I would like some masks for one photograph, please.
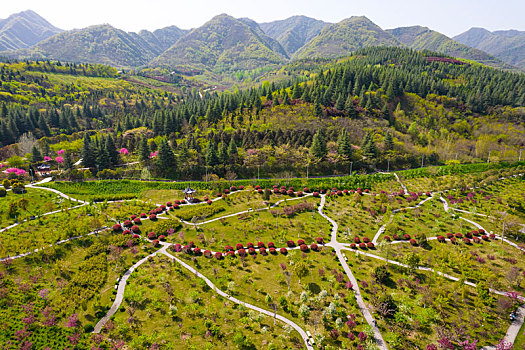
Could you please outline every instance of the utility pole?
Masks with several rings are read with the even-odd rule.
[[[353,162],[350,162],[350,173],[349,173],[351,177],[352,173]]]
[[[389,172],[389,165],[390,161],[388,158],[387,172]]]
[[[257,179],[259,182],[260,174],[260,165],[257,165],[258,171]]]
[[[424,165],[424,155],[422,155],[421,169]]]
[[[309,176],[309,164],[307,164],[306,169],[306,177],[308,180]]]
[[[208,166],[204,167],[206,168],[206,182],[208,182]]]
[[[490,163],[490,160],[491,150],[489,150],[488,158],[487,163]]]
[[[522,149],[520,149],[519,156],[519,162],[521,162]]]

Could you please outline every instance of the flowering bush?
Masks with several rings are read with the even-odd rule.
[[[156,233],[154,232],[150,232],[147,234],[147,238],[151,240],[156,239],[157,237]]]
[[[483,229],[479,229],[478,232],[480,235],[484,235],[485,234],[485,230]]]
[[[133,239],[137,239],[141,237],[137,234],[133,234],[132,237]]]
[[[313,192],[313,197],[319,197],[320,196],[319,192]]]
[[[237,188],[239,188],[239,190],[244,190],[245,188],[245,186],[241,185]]]
[[[209,206],[210,205],[213,203],[211,200],[207,200],[206,202]]]
[[[235,252],[234,251],[230,251],[225,254],[230,257],[235,257]]]
[[[388,241],[392,241],[391,240],[390,236],[386,235],[388,236],[384,236],[383,240],[384,238],[384,240],[390,242]]]
[[[481,238],[485,241],[489,241],[489,237],[485,235],[484,234]]]
[[[270,254],[276,254],[277,252],[275,247],[270,247],[269,250]]]
[[[304,187],[303,190],[303,192],[308,193],[310,192],[310,189],[308,187]]]
[[[128,155],[129,153],[129,151],[125,148],[121,148],[118,152],[122,155]]]
[[[131,231],[134,233],[139,233],[140,231],[140,230],[139,226],[134,225],[134,226],[131,227]]]
[[[157,218],[156,214],[150,214],[149,217],[149,219],[153,221],[157,219]]]
[[[399,236],[397,234],[393,234],[393,239],[397,241],[398,240],[400,240]]]
[[[139,218],[134,218],[133,221],[134,224],[140,224],[141,223],[141,219]]]
[[[247,244],[247,248],[254,248],[254,244],[252,242],[248,242]]]
[[[459,239],[463,238],[463,235],[461,233],[457,233],[456,232],[455,237]]]
[[[464,239],[463,237],[463,242],[466,244],[471,244],[471,240],[469,238],[465,237]]]
[[[310,247],[310,249],[313,251],[317,251],[319,250],[319,246],[318,245],[314,243],[315,244],[311,244]]]
[[[367,243],[366,244],[368,249],[372,249],[376,246],[373,244],[375,243],[369,242]]]
[[[217,260],[223,259],[222,258],[222,254],[220,252],[216,252],[214,255]]]
[[[230,192],[230,190],[228,189],[224,189],[223,192],[225,194],[229,194]]]
[[[252,255],[256,254],[256,250],[252,247],[248,249],[248,253],[251,255]]]
[[[366,249],[367,245],[366,244],[362,242],[363,243],[359,243],[359,248],[364,249]]]
[[[131,234],[131,231],[129,230],[124,230],[123,233],[123,235],[126,235]]]
[[[112,231],[119,232],[122,230],[122,226],[119,224],[114,224],[112,228],[114,230]]]
[[[356,249],[357,247],[355,243],[351,243],[350,245],[351,249]]]
[[[307,252],[308,250],[308,246],[306,244],[302,244],[301,246],[300,244],[300,250],[304,252]]]
[[[158,156],[158,151],[153,151],[155,152],[151,152],[149,157],[150,159],[155,157]]]
[[[157,247],[160,243],[158,239],[156,239],[152,241],[152,245],[155,247]]]
[[[283,254],[287,254],[287,249],[285,247],[281,247],[283,248],[280,248],[280,253]]]
[[[203,255],[207,258],[211,258],[212,256],[212,254],[210,250],[205,250],[203,253]]]
[[[297,194],[298,197],[302,197],[304,195],[302,191],[298,191]]]
[[[142,213],[138,216],[140,216],[140,218],[147,218],[147,214],[146,213]]]
[[[170,248],[172,251],[179,252],[181,251],[181,244],[176,243],[176,244],[171,245]]]
[[[193,251],[195,255],[199,256],[201,253],[201,249],[197,247],[193,249]]]
[[[452,244],[456,244],[457,242],[457,241],[455,237],[451,237],[450,240]]]
[[[468,238],[471,239],[473,237],[471,232],[468,232],[464,235]]]
[[[454,237],[454,234],[452,233],[447,233],[446,235],[448,239],[450,239]]]
[[[264,247],[260,247],[262,248],[259,248],[259,253],[264,256],[265,254],[266,256],[266,249]]]
[[[243,249],[239,249],[237,253],[239,256],[244,257],[247,255],[245,249],[241,248]]]
[[[268,242],[268,247],[271,248],[275,248],[275,244],[272,242]]]
[[[412,246],[416,246],[417,245],[417,241],[414,239],[410,239],[409,242]]]
[[[187,254],[191,254],[192,252],[192,250],[190,246],[188,245],[184,245],[186,246],[182,247],[182,252],[186,253]]]
[[[474,243],[478,244],[481,243],[481,239],[478,237],[474,237],[473,239]]]
[[[238,243],[237,243],[235,247],[237,251],[238,250],[245,248],[244,247],[242,244]]]
[[[52,159],[52,158],[48,156],[44,156],[43,162],[44,161],[45,162],[53,160]]]
[[[445,237],[440,235],[441,236],[437,236],[437,238],[438,242],[443,243],[445,242]]]
[[[228,252],[228,251],[232,251],[234,250],[232,246],[230,245],[226,245],[225,247],[225,251]]]
[[[324,244],[324,241],[322,237],[317,237],[316,240],[317,244]]]
[[[299,239],[297,242],[297,246],[298,244],[300,246],[305,244],[305,241],[303,239]]]
[[[237,191],[237,187],[235,186],[231,186],[230,189],[230,191],[234,192],[232,191]]]
[[[157,238],[161,241],[165,241],[166,240],[166,236],[165,235],[161,235]]]
[[[291,240],[288,240],[287,242],[287,246],[290,247],[295,247],[295,242]]]
[[[496,235],[495,234],[491,234],[489,235],[490,239],[495,240],[496,239]]]
[[[123,224],[125,227],[129,227],[132,226],[132,221],[130,220],[125,220],[123,223]]]
[[[408,234],[404,234],[403,237],[405,240],[410,240],[411,238],[412,237]]]
[[[355,237],[354,240],[355,243],[361,243],[361,241],[359,237]]]
[[[367,237],[363,237],[363,242],[365,243],[369,243],[370,241],[371,240]]]
[[[172,208],[175,209],[179,209],[180,208],[179,204],[174,204]]]

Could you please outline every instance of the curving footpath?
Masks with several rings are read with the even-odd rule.
[[[341,254],[341,249],[346,249],[344,245],[337,242],[338,224],[323,212],[323,208],[326,202],[326,195],[321,195],[321,202],[318,208],[318,213],[332,224],[331,239],[330,243],[326,244],[334,249],[341,264],[350,281],[353,285],[353,288],[359,309],[374,332],[374,338],[379,349],[384,350],[388,349],[375,320],[364,302],[364,301],[360,292],[359,286],[357,281],[351,270],[346,262],[342,253]]]

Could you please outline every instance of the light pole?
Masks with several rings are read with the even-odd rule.
[[[206,182],[208,182],[208,166],[204,167],[206,168]]]
[[[422,155],[421,169],[424,165],[424,155]]]
[[[260,174],[260,165],[257,165],[258,171],[257,179],[259,182]]]
[[[521,162],[522,149],[520,149],[519,156],[519,162]]]
[[[307,164],[306,169],[306,177],[308,180],[309,176],[309,164]]]
[[[490,160],[491,150],[489,150],[488,158],[487,163],[490,163]]]
[[[387,162],[388,160],[387,171],[388,173],[389,171],[389,165],[390,161],[388,158]]]
[[[349,174],[351,177],[352,173],[353,162],[350,162],[350,172]]]

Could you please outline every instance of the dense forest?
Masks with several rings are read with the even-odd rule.
[[[355,170],[408,168],[430,163],[437,164],[453,161],[478,161],[487,157],[490,151],[493,158],[517,160],[520,147],[524,147],[525,75],[498,70],[449,58],[439,54],[399,48],[374,47],[361,50],[342,60],[305,60],[292,63],[275,72],[277,78],[248,89],[219,92],[206,90],[182,89],[179,94],[122,80],[122,73],[106,66],[52,62],[7,62],[0,65],[0,140],[3,147],[0,156],[5,159],[16,154],[22,155],[32,152],[18,143],[23,134],[31,133],[37,141],[35,162],[48,153],[51,145],[59,143],[67,148],[73,158],[89,154],[84,161],[85,167],[102,170],[120,163],[116,149],[124,148],[158,177],[179,178],[201,178],[205,173],[233,177],[250,177],[259,174],[288,176],[306,173],[308,166],[311,175],[346,174],[351,166]]]

